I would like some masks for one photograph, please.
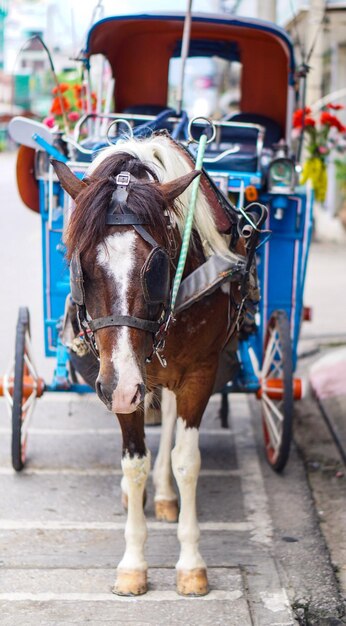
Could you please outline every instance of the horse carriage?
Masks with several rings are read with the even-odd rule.
[[[30,341],[29,310],[19,310],[14,365],[3,379],[2,389],[10,407],[13,427],[12,462],[17,472],[24,467],[29,422],[36,399],[49,392],[97,392],[106,405],[119,415],[127,452],[132,449],[141,459],[145,454],[142,435],[129,432],[143,400],[146,370],[148,389],[167,386],[173,391],[178,378],[187,375],[178,396],[178,422],[190,411],[189,434],[196,430],[210,393],[221,392],[221,421],[227,427],[229,393],[253,393],[261,401],[265,454],[273,470],[282,471],[288,459],[292,428],[293,401],[301,397],[301,381],[294,377],[300,328],[304,313],[303,292],[312,224],[312,194],[298,183],[297,167],[291,145],[291,122],[296,96],[293,47],[286,33],[276,25],[258,20],[194,14],[184,36],[184,14],[147,14],[106,18],[91,26],[82,60],[87,78],[92,56],[103,54],[112,69],[115,112],[87,109],[71,135],[53,133],[40,124],[14,118],[9,130],[21,146],[17,167],[19,190],[25,203],[40,214],[42,225],[44,331],[46,355],[57,360],[52,382],[41,379],[35,368]],[[237,111],[211,120],[202,118],[191,119],[181,107],[168,108],[170,67],[183,52],[188,59],[211,59],[223,73],[223,81],[230,78],[235,67],[239,91]],[[118,247],[101,248],[106,232],[121,233],[124,254],[132,250],[131,267],[138,279],[130,281]],[[181,593],[205,593],[206,583],[198,577],[198,591],[186,577],[182,565]],[[140,373],[130,364],[125,338],[131,338],[133,350],[144,365]],[[134,375],[133,385],[117,396],[114,387]],[[145,588],[145,581],[137,582],[137,589],[119,581],[118,592]],[[186,225],[190,218],[193,239],[185,241]],[[187,258],[185,268],[178,262],[185,243]],[[118,338],[117,351],[108,349],[115,332]],[[135,282],[140,295],[124,293]],[[201,360],[189,377],[190,360]],[[113,293],[112,280],[120,280],[122,286]],[[204,569],[197,557],[192,570]],[[109,304],[116,298],[120,304],[116,310]],[[174,472],[180,489],[179,468]],[[187,515],[181,500],[181,518]],[[178,423],[178,438],[185,428]],[[96,284],[103,295],[95,295]]]

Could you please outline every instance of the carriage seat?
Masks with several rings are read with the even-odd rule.
[[[204,165],[208,171],[217,171],[224,170],[236,172],[248,172],[250,173],[258,171],[258,161],[256,147],[255,145],[243,145],[238,143],[234,144],[232,141],[232,144],[221,144],[216,148],[208,148],[205,153]],[[234,152],[227,154],[226,150],[234,148]],[[225,156],[221,155],[226,152]]]
[[[250,113],[238,113],[224,118],[224,121],[243,123],[251,123],[260,125],[265,128],[264,143],[264,147],[269,148],[274,144],[279,142],[283,135],[281,127],[277,122],[266,116]],[[222,133],[222,140],[226,142],[234,142],[234,131],[237,129],[227,128],[223,128]],[[253,133],[252,129],[245,128],[239,129],[242,139],[242,143],[246,143],[251,142],[251,133]]]
[[[169,108],[167,105],[165,106],[153,104],[142,104],[140,105],[135,105],[125,108],[122,112],[129,115],[133,114],[138,115],[151,115],[156,117],[161,113],[165,111]],[[157,130],[165,129],[171,133],[173,129],[173,123],[168,123],[165,119]],[[138,126],[144,123],[144,120],[134,120],[134,127]]]
[[[252,173],[261,168],[261,163],[258,163],[257,150],[256,148],[258,133],[256,128],[250,128],[245,127],[223,127],[221,133],[221,144],[216,148],[210,147],[205,154],[206,158],[217,158],[214,162],[206,162],[207,169],[213,171],[218,170],[229,170],[235,172],[245,172]],[[262,155],[267,163],[271,147],[281,139],[282,133],[280,125],[276,122],[265,116],[248,113],[240,113],[228,117],[225,121],[241,123],[251,123],[263,126],[265,130]],[[216,160],[223,152],[233,146],[235,151],[227,155],[220,160]]]

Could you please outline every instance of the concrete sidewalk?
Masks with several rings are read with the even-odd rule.
[[[4,406],[1,402],[0,481],[0,531],[1,549],[0,590],[1,626],[23,623],[27,625],[86,623],[98,626],[109,623],[117,626],[126,623],[149,625],[167,624],[250,626],[254,623],[263,626],[290,626],[297,623],[290,606],[290,601],[273,548],[273,525],[268,506],[268,498],[251,423],[249,406],[245,397],[235,399],[231,430],[222,430],[217,419],[218,398],[211,399],[201,434],[202,470],[200,478],[198,506],[201,531],[201,551],[208,564],[211,592],[205,598],[185,599],[176,594],[174,565],[178,557],[177,524],[158,523],[154,518],[152,484],[149,480],[147,515],[149,537],[147,551],[149,566],[150,592],[141,598],[120,598],[111,594],[116,564],[122,556],[125,516],[121,506],[120,485],[121,434],[116,421],[95,398],[79,399],[72,397],[66,402],[50,396],[38,403],[30,435],[28,468],[20,475],[14,474],[9,465],[9,424],[4,426]],[[150,426],[147,430],[148,444],[154,454],[157,450],[160,428]],[[330,590],[324,584],[323,593],[330,596]],[[334,576],[329,572],[328,586]]]
[[[346,598],[346,474],[345,468],[346,442],[346,253],[345,246],[333,244],[316,244],[312,245],[309,262],[304,303],[313,307],[313,322],[303,324],[299,352],[304,357],[298,364],[298,371],[308,382],[309,391],[307,397],[296,405],[295,430],[295,438],[305,462],[307,474],[323,534],[326,540],[332,561],[344,598]]]

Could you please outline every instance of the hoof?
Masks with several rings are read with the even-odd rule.
[[[185,596],[203,596],[209,593],[209,587],[208,582],[207,573],[206,569],[198,568],[199,569],[187,570],[177,570],[177,590],[178,594]]]
[[[177,500],[159,500],[155,502],[155,516],[157,520],[161,521],[174,522],[178,522],[179,513],[178,504]]]
[[[121,491],[121,502],[123,507],[125,511],[128,511],[128,495],[123,491]],[[143,510],[145,507],[147,499],[147,496],[146,489],[143,494]]]
[[[112,592],[117,595],[124,596],[136,596],[141,595],[147,592],[148,587],[147,582],[147,572],[139,570],[120,570],[117,574],[117,578],[114,586]]]

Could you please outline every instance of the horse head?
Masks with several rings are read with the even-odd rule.
[[[82,181],[77,178],[65,164],[58,162],[53,163],[62,186],[75,201],[66,236],[67,255],[71,261],[71,269],[76,262],[80,268],[79,285],[80,292],[76,299],[81,313],[87,311],[99,355],[100,365],[96,386],[97,394],[110,410],[118,414],[127,414],[135,411],[144,398],[146,386],[146,360],[152,350],[153,336],[158,328],[162,313],[169,300],[170,277],[170,262],[176,251],[175,241],[179,234],[174,227],[174,215],[177,211],[174,202],[200,172],[192,171],[169,182],[160,184],[154,170],[135,157],[124,152],[111,155],[99,164],[90,177]]]

